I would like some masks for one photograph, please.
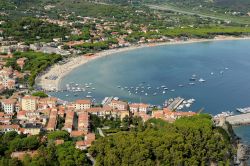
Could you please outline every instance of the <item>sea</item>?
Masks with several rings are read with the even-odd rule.
[[[250,40],[233,40],[229,41],[214,41],[185,44],[166,45],[151,47],[147,47],[120,53],[116,55],[103,57],[92,61],[75,69],[62,79],[60,85],[61,90],[76,84],[78,87],[85,88],[86,92],[54,92],[49,94],[58,97],[63,100],[71,101],[89,96],[97,102],[101,103],[104,98],[108,96],[118,97],[123,100],[130,102],[142,102],[149,103],[153,105],[163,105],[165,100],[176,97],[182,97],[186,99],[195,99],[195,103],[188,109],[194,111],[204,109],[204,112],[215,115],[224,111],[232,111],[236,113],[236,108],[246,107],[250,106]],[[241,137],[243,142],[250,144],[250,126],[243,126],[235,128],[236,134]]]

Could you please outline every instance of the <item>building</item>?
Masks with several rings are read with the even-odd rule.
[[[92,104],[91,100],[87,99],[85,100],[76,100],[74,104],[74,109],[77,110],[85,110],[91,108],[91,104]]]
[[[35,124],[37,123],[33,124],[35,123],[26,123],[23,128],[23,134],[36,135],[37,135],[41,132],[42,126],[41,124]]]
[[[20,127],[18,126],[20,125],[0,125],[0,133],[4,133],[8,132],[13,131],[19,132]]]
[[[133,113],[138,112],[142,112],[147,113],[149,110],[149,105],[148,104],[140,103],[132,103],[134,104],[130,104],[129,107],[131,112]]]
[[[19,160],[23,160],[26,155],[30,155],[28,156],[33,157],[38,154],[38,151],[34,150],[36,151],[24,151],[12,152],[11,157],[12,158],[17,158]]]
[[[65,124],[63,128],[65,130],[69,132],[70,133],[73,129],[73,125],[75,114],[73,111],[69,111],[66,113]]]
[[[32,96],[26,95],[28,96],[24,96],[21,100],[21,109],[25,111],[35,111],[37,110],[39,97],[33,96]]]
[[[45,97],[47,98],[43,98],[39,99],[39,105],[42,105],[47,107],[52,108],[57,106],[57,103],[58,99],[54,97]]]
[[[95,134],[94,133],[90,133],[86,135],[85,136],[84,140],[78,141],[76,142],[76,146],[74,146],[78,149],[82,150],[86,149],[91,146],[92,142],[93,143],[94,140],[95,142]]]
[[[52,109],[54,110],[51,110],[48,123],[47,126],[46,130],[47,129],[49,131],[54,131],[56,129],[57,121],[57,109]]]
[[[10,114],[14,113],[15,111],[16,101],[17,103],[16,99],[3,99],[1,102],[2,109],[3,109],[5,113]]]
[[[124,110],[128,110],[128,106],[127,102],[125,102],[118,100],[112,100],[109,105],[112,109],[115,109],[123,111]]]
[[[78,116],[78,130],[81,131],[85,131],[87,133],[88,132],[89,124],[89,117],[88,112],[81,112]]]
[[[22,58],[17,59],[16,64],[17,62],[18,67],[19,66],[22,70],[25,64],[25,61],[28,59],[24,57]]]

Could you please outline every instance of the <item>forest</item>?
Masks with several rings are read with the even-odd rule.
[[[204,115],[199,115],[189,118],[184,118],[178,119],[175,123],[171,124],[161,120],[156,119],[152,119],[145,123],[144,126],[137,130],[122,131],[103,138],[98,139],[89,150],[90,154],[95,157],[97,166],[114,165],[114,166],[123,165],[170,165],[168,166],[189,165],[195,166],[202,165],[208,165],[212,163],[217,163],[220,165],[230,165],[231,161],[235,152],[233,147],[231,144],[231,140],[223,129],[214,126],[209,115],[202,114]]]
[[[48,42],[52,41],[53,38],[63,38],[66,36],[65,35],[69,34],[69,30],[65,27],[61,27],[57,25],[45,22],[35,18],[28,17],[24,17],[24,18],[16,20],[8,21],[7,23],[0,25],[0,28],[2,28],[4,32],[3,35],[5,37],[13,37],[15,40],[22,41],[26,42],[28,44],[39,41],[42,42]]]

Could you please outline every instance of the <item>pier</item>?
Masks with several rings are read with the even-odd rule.
[[[185,99],[179,97],[175,99],[167,108],[170,110],[176,110],[177,108],[184,100]]]
[[[232,125],[245,125],[250,124],[250,113],[245,113],[247,114],[242,114],[230,116],[226,117],[226,121],[230,123]]]

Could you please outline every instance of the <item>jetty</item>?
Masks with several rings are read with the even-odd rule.
[[[250,113],[245,113],[247,114],[242,114],[230,116],[226,117],[226,121],[230,123],[232,125],[245,125],[250,124]]]
[[[175,98],[173,102],[168,106],[166,107],[170,110],[174,110],[178,108],[177,107],[185,100],[182,98],[178,97],[176,98]]]

